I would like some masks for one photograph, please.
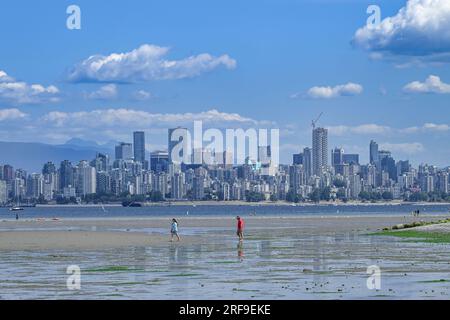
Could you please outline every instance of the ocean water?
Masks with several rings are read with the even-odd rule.
[[[136,218],[184,216],[234,216],[238,215],[243,216],[251,215],[264,216],[290,216],[313,215],[323,216],[346,215],[372,215],[376,214],[403,215],[408,215],[413,211],[419,209],[421,213],[430,215],[435,214],[446,214],[450,212],[450,204],[422,205],[412,204],[390,205],[368,205],[331,205],[285,206],[263,205],[211,205],[183,206],[179,205],[167,206],[153,206],[136,208],[116,206],[102,208],[101,206],[89,207],[82,206],[76,207],[53,206],[43,207],[27,208],[19,213],[20,218],[28,219],[43,218],[113,218],[118,217],[122,218],[131,217]],[[15,218],[15,212],[8,211],[8,208],[0,208],[0,219],[10,219]]]

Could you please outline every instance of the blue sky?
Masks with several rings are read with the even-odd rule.
[[[323,111],[320,125],[330,128],[330,147],[341,146],[348,152],[359,152],[363,161],[367,161],[368,145],[371,138],[390,149],[396,159],[411,159],[415,164],[426,162],[442,166],[450,164],[450,70],[450,7],[445,0],[426,0],[352,1],[287,1],[137,1],[42,1],[4,0],[0,5],[0,27],[2,47],[0,51],[0,87],[0,141],[32,141],[58,144],[75,137],[104,143],[111,140],[131,140],[131,132],[136,129],[146,130],[149,150],[164,147],[166,140],[166,128],[200,119],[212,126],[227,128],[251,126],[281,128],[281,160],[288,163],[291,154],[311,144],[310,121]],[[81,7],[81,30],[68,30],[66,9],[71,3]],[[374,30],[364,29],[368,15],[365,10],[372,3],[381,8],[381,26]],[[108,63],[112,53],[126,54],[120,62]],[[101,62],[105,68],[98,72],[92,69]],[[404,27],[400,27],[402,21],[410,21]]]

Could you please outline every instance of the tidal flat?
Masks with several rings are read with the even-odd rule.
[[[450,291],[450,244],[443,242],[409,241],[414,238],[378,234],[384,227],[414,221],[415,217],[383,214],[385,215],[288,216],[245,217],[246,225],[245,240],[240,244],[235,237],[235,222],[233,217],[179,217],[181,242],[169,242],[170,219],[158,217],[114,219],[110,218],[5,221],[0,222],[0,299],[448,299]],[[81,273],[81,290],[67,290],[67,268],[74,265],[79,266]],[[367,288],[368,266],[378,266],[381,272],[381,288],[377,290]],[[447,217],[436,215],[423,216],[419,219],[431,221]]]

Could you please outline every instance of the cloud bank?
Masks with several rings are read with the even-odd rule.
[[[224,67],[230,70],[236,67],[236,61],[226,54],[216,57],[207,53],[191,56],[178,60],[169,60],[167,57],[170,48],[147,44],[144,44],[138,48],[126,53],[113,53],[109,55],[93,55],[72,68],[68,75],[68,80],[72,82],[102,82],[131,83],[152,81],[159,80],[168,80],[190,78],[195,77],[220,67]]]

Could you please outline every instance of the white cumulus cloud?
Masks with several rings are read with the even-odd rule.
[[[117,86],[114,84],[109,84],[104,86],[103,86],[99,89],[95,91],[90,93],[88,96],[89,99],[106,100],[114,99],[117,98],[118,92]]]
[[[0,109],[0,121],[13,120],[25,118],[28,115],[15,108],[10,108],[12,109]]]
[[[447,124],[445,124],[425,123],[424,125],[420,126],[415,126],[402,129],[399,130],[400,133],[413,134],[417,133],[430,132],[445,132],[450,131],[450,126]]]
[[[357,30],[354,36],[353,41],[354,45],[373,53],[378,57],[393,56],[407,56],[423,61],[450,61],[450,1],[446,0],[408,0],[405,6],[400,9],[396,15],[384,18],[379,25],[367,25]]]
[[[429,93],[446,94],[450,94],[450,84],[445,83],[441,81],[440,77],[434,75],[430,75],[424,82],[414,81],[404,86],[403,91],[409,93]]]
[[[58,88],[52,85],[46,87],[40,84],[28,84],[28,83],[16,80],[5,72],[0,70],[0,99],[9,103],[16,104],[36,104],[60,101],[58,97],[59,92]]]
[[[317,86],[310,88],[307,92],[307,97],[315,99],[329,99],[344,96],[353,96],[361,94],[364,88],[359,84],[348,82],[350,83],[334,86],[335,87],[327,86]]]
[[[422,143],[416,142],[412,142],[414,143],[384,143],[380,144],[380,148],[383,149],[394,151],[400,153],[410,155],[419,153],[424,152],[425,148]]]
[[[234,69],[236,66],[236,61],[226,54],[216,57],[207,53],[191,56],[178,60],[169,60],[167,57],[170,48],[147,44],[144,44],[138,48],[126,53],[113,53],[109,55],[94,55],[88,58],[77,65],[70,71],[68,77],[69,81],[76,82],[141,82],[157,80],[164,80],[190,78],[195,77],[222,66],[228,69]]]

